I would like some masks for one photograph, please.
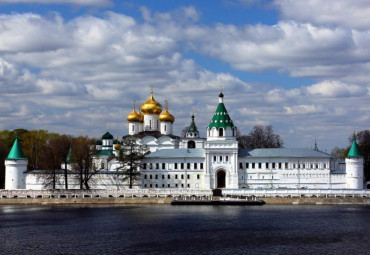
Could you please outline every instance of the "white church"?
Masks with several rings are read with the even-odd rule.
[[[137,143],[146,147],[150,152],[141,163],[140,178],[134,186],[140,189],[213,189],[217,188],[234,189],[364,189],[364,163],[354,136],[351,148],[344,163],[332,156],[317,149],[299,148],[239,149],[236,137],[236,128],[225,106],[223,92],[219,94],[216,110],[206,130],[207,138],[200,138],[194,115],[191,116],[191,122],[184,137],[180,137],[173,134],[174,116],[169,112],[167,101],[164,111],[161,104],[154,99],[152,90],[149,99],[136,111],[135,102],[132,112],[127,116],[128,124],[128,135],[122,138],[135,138]],[[99,173],[92,177],[92,189],[127,189],[127,184],[122,181],[118,170],[119,164],[116,158],[122,148],[120,141],[107,131],[96,144],[97,155],[94,159],[95,168],[100,169]],[[5,162],[6,168],[6,189],[45,189],[42,176],[44,172],[40,170],[27,171],[27,159],[23,153],[17,138]],[[58,176],[58,187],[64,188],[62,170]],[[72,178],[68,178],[73,182],[68,184],[70,188],[79,188],[79,183]],[[71,176],[76,175],[71,164],[68,168]]]

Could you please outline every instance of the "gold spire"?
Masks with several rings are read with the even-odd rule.
[[[140,114],[137,113],[135,109],[136,108],[135,105],[135,99],[133,102],[133,108],[132,112],[128,115],[127,116],[127,120],[130,122],[139,122],[141,121],[141,117]]]
[[[159,116],[159,120],[162,122],[169,122],[173,123],[175,120],[174,116],[169,113],[168,108],[168,102],[166,99],[165,104],[165,109]]]
[[[141,109],[144,114],[159,114],[162,112],[162,108],[161,104],[156,101],[153,96],[153,85],[151,85],[151,93],[150,97],[141,107]]]

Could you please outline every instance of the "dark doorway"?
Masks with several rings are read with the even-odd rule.
[[[217,174],[217,188],[225,188],[225,186],[226,180],[225,182],[226,176],[225,171],[221,170],[222,171],[218,171]]]
[[[223,135],[223,128],[219,128],[219,137],[222,137]]]
[[[191,140],[192,141],[188,141],[188,148],[195,148],[195,142]]]

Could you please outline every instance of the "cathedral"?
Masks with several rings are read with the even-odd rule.
[[[128,134],[120,141],[107,131],[96,144],[97,154],[94,158],[94,167],[100,171],[92,179],[92,188],[101,189],[124,189],[128,184],[121,180],[122,176],[119,172],[120,163],[117,159],[120,151],[124,149],[121,141],[128,138],[134,139],[137,144],[141,145],[150,152],[141,162],[140,176],[133,188],[150,189],[213,189],[217,188],[236,189],[364,189],[363,159],[359,152],[355,136],[350,150],[345,161],[340,160],[329,154],[318,150],[317,146],[313,149],[299,148],[239,149],[236,137],[237,129],[225,106],[223,91],[219,94],[215,112],[206,130],[206,138],[201,137],[193,113],[184,137],[180,137],[173,134],[173,126],[176,118],[170,113],[167,100],[164,107],[154,99],[153,88],[148,100],[137,109],[134,102],[132,112],[127,115],[128,127]],[[17,138],[8,157],[5,161],[6,169],[6,189],[44,189],[42,181],[43,170],[27,171],[27,162]],[[63,188],[63,177],[60,171],[58,185]],[[67,166],[71,175],[75,174],[72,163]],[[70,188],[78,188],[78,182],[69,184]]]

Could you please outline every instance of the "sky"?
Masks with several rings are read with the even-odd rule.
[[[224,101],[228,112],[241,133],[246,134],[256,125],[272,125],[276,134],[280,134],[287,148],[313,148],[316,139],[319,149],[330,152],[334,146],[347,147],[352,132],[369,129],[370,119],[370,2],[366,0],[349,1],[345,0],[201,0],[147,0],[125,1],[101,0],[0,0],[0,129],[41,129],[73,135],[86,135],[97,138],[106,132],[107,122],[112,135],[120,137],[128,133],[127,115],[132,111],[133,99],[142,104],[150,96],[150,85],[154,86],[154,98],[164,106],[167,99],[170,112],[175,116],[174,133],[179,135],[184,127],[190,124],[191,113],[194,108],[197,126],[203,136],[217,106],[220,86],[223,85]]]

